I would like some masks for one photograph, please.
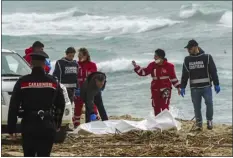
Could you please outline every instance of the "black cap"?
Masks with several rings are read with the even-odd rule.
[[[32,60],[46,60],[44,59],[49,58],[48,54],[43,51],[37,51],[30,54],[30,55],[32,58]]]
[[[157,49],[156,51],[155,49],[155,55],[163,59],[165,58],[165,51],[161,49]]]
[[[189,41],[187,45],[188,46],[183,47],[185,48],[189,48],[187,49],[198,46],[198,43],[193,39]]]

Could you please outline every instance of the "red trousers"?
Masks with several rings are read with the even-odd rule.
[[[154,114],[155,116],[157,115],[164,110],[167,109],[169,110],[169,107],[171,95],[171,89],[168,90],[170,94],[169,95],[168,97],[164,98],[163,98],[162,94],[163,94],[162,92],[158,90],[153,90],[153,89],[151,90],[152,96],[152,106],[154,110]]]
[[[73,120],[74,126],[78,126],[80,125],[80,121],[82,113],[82,109],[84,104],[83,100],[79,97],[77,97],[74,99],[75,107],[74,112],[74,116]],[[94,105],[94,111],[97,116],[98,116],[98,111],[96,105]]]

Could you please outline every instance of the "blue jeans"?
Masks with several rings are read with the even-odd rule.
[[[212,88],[210,87],[206,87],[204,88],[192,88],[191,91],[191,96],[194,108],[195,115],[196,121],[197,124],[202,125],[202,116],[201,109],[202,97],[204,98],[206,106],[206,119],[208,120],[212,120],[213,118],[213,105]]]

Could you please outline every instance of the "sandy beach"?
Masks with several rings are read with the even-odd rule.
[[[167,131],[162,132],[158,131],[150,132],[152,131],[133,131],[123,134],[117,133],[113,135],[102,135],[100,136],[83,133],[79,135],[69,135],[64,143],[60,144],[55,144],[53,148],[51,156],[232,156],[232,126],[224,124],[215,124],[213,130],[207,130],[205,123],[204,126],[203,131],[200,132],[190,131],[194,123],[193,121],[179,120],[182,124],[180,132],[174,129]],[[17,141],[13,141],[15,142],[10,141],[7,135],[2,135],[2,156],[23,156],[22,149],[20,145],[20,134]],[[140,120],[142,119],[137,118],[133,118],[129,115],[125,115],[118,117],[110,117],[110,119]]]

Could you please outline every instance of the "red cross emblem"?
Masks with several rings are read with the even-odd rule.
[[[166,69],[162,69],[163,74],[164,73],[167,73]]]

